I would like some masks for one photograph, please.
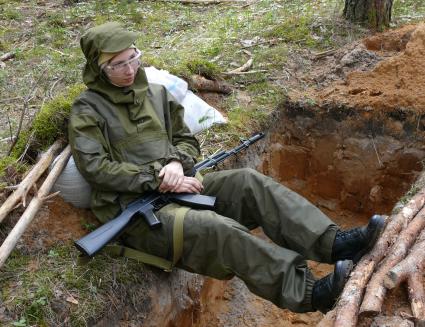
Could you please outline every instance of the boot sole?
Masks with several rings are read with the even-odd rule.
[[[341,260],[336,263],[334,272],[335,280],[334,279],[335,287],[334,295],[335,302],[333,306],[334,308],[338,301],[345,286],[353,269],[354,265],[352,260]]]
[[[352,260],[341,260],[336,263],[334,273],[335,279],[337,276],[339,280],[335,280],[336,288],[340,288],[341,292],[352,270],[354,265]]]
[[[372,228],[373,232],[371,236],[370,234],[369,240],[370,240],[367,245],[363,250],[356,254],[356,255],[353,259],[354,264],[358,263],[363,256],[365,254],[371,250],[375,244],[381,233],[385,225],[385,220],[383,216],[379,215],[374,215],[370,220],[369,225],[368,223],[368,228]]]

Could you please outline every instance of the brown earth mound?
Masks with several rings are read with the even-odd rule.
[[[367,38],[363,40],[363,44],[365,45],[368,50],[377,51],[383,51],[384,53],[392,51],[400,52],[406,50],[406,45],[409,41],[413,32],[417,29],[417,25],[407,25],[400,28],[375,35]]]
[[[349,74],[344,82],[335,83],[317,93],[317,98],[321,104],[341,105],[352,108],[379,111],[411,111],[419,113],[425,113],[425,94],[423,90],[425,86],[425,24],[421,24],[412,32],[406,31],[378,36],[365,40],[364,44],[370,49],[375,49],[396,51],[403,48],[405,42],[405,50],[399,54],[379,62],[373,70],[365,72],[353,72]]]

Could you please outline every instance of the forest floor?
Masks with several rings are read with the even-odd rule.
[[[0,121],[0,151],[4,157],[21,119],[21,112],[25,110],[22,122],[27,130],[44,105],[70,86],[79,83],[83,60],[77,41],[85,28],[109,20],[118,20],[143,33],[137,44],[144,51],[144,62],[183,77],[198,73],[224,81],[232,86],[233,93],[229,95],[199,93],[203,98],[226,115],[229,123],[198,135],[206,153],[212,153],[219,147],[264,126],[280,103],[287,101],[321,107],[338,105],[374,112],[393,110],[414,112],[418,114],[417,128],[422,128],[425,99],[423,92],[425,85],[425,32],[423,23],[425,8],[423,2],[414,0],[395,2],[394,23],[401,26],[376,34],[343,21],[339,16],[342,5],[335,1],[322,1],[312,4],[308,1],[248,1],[244,3],[217,5],[185,5],[173,3],[137,2],[74,2],[48,1],[8,2],[0,0],[0,53],[13,53],[13,58],[0,63],[1,116]],[[56,197],[43,207],[1,273],[0,322],[7,326],[31,326],[54,325],[61,321],[64,325],[85,326],[105,311],[101,304],[116,293],[116,289],[101,290],[107,282],[115,283],[117,277],[132,283],[144,278],[144,272],[130,277],[126,266],[113,261],[113,273],[103,275],[109,259],[100,259],[91,266],[93,272],[73,266],[77,254],[71,250],[71,241],[85,234],[96,222],[89,210],[75,208]],[[252,295],[240,281],[232,279],[221,299],[203,313],[199,326],[315,326],[323,316],[319,313],[298,315],[278,309],[269,303]],[[391,312],[408,310],[398,294],[391,294],[386,308]],[[250,58],[255,59],[250,73],[235,76],[223,74],[245,63]],[[10,216],[0,231],[0,240],[3,240],[22,212],[18,210]],[[20,181],[20,173],[12,169],[3,176],[4,183],[10,185]],[[341,226],[348,227],[365,223],[366,216],[355,220],[340,220],[328,212]],[[315,274],[322,276],[332,270],[331,266],[312,263]],[[10,192],[3,190],[2,202]],[[419,31],[411,38],[414,30]]]

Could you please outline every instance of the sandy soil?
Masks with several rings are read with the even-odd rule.
[[[413,31],[409,30],[402,30],[398,33],[391,33],[394,42],[390,42],[388,36],[382,35],[381,39],[377,36],[364,40],[363,45],[369,50],[377,50],[381,53],[388,48],[392,51],[400,50],[400,52],[378,63],[373,70],[364,72],[351,72],[345,80],[335,84],[318,92],[318,96],[321,102],[330,102],[354,108],[362,108],[372,110],[392,111],[397,110],[403,111],[407,110],[421,113],[425,112],[425,95],[422,91],[425,86],[425,67],[424,63],[425,53],[425,24],[421,24]]]
[[[40,210],[35,219],[26,232],[23,237],[27,250],[31,253],[36,253],[49,248],[55,244],[65,243],[80,238],[87,233],[86,224],[98,224],[95,217],[90,210],[84,209],[79,209],[66,202],[59,196],[57,196]]]

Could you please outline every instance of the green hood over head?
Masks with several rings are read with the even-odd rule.
[[[143,67],[139,68],[133,85],[126,87],[119,87],[110,83],[107,78],[98,65],[98,58],[102,52],[115,53],[128,49],[134,43],[137,38],[137,34],[129,31],[120,26],[120,24],[115,22],[110,22],[88,29],[80,39],[81,48],[86,58],[86,63],[83,72],[83,80],[87,87],[92,90],[102,94],[114,103],[126,103],[130,104],[135,102],[142,103],[145,97],[148,87],[147,79]]]

